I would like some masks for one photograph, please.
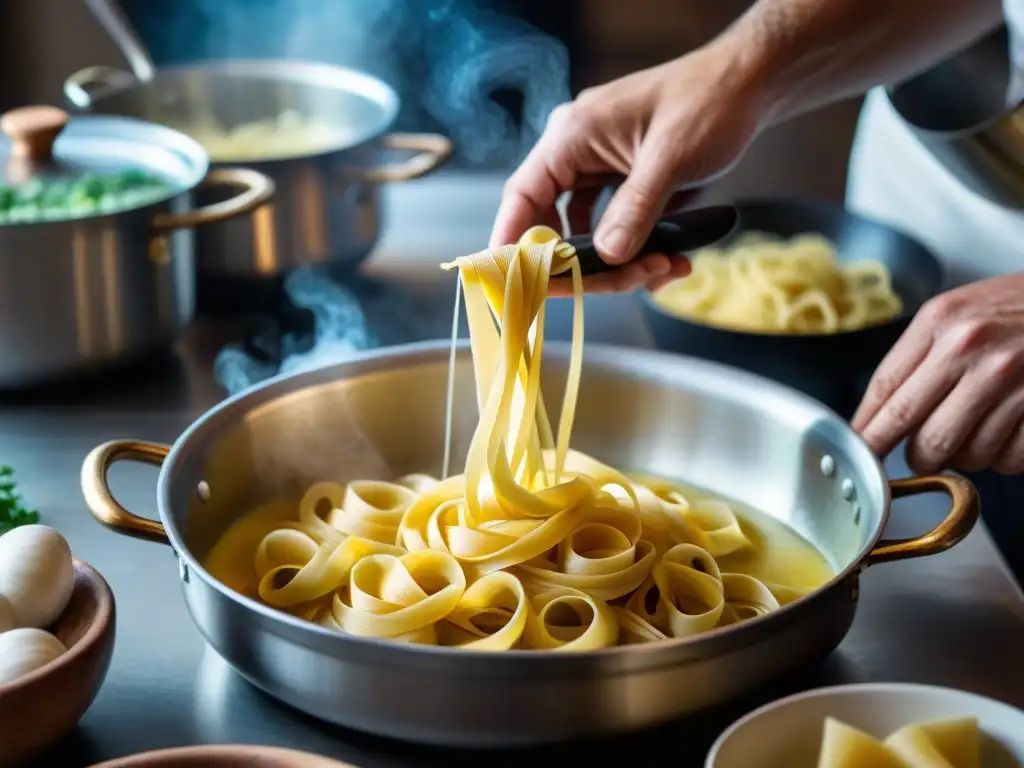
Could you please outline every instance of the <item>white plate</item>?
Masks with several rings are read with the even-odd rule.
[[[918,721],[970,716],[976,717],[986,736],[982,764],[984,768],[1006,768],[1024,765],[1024,712],[997,701],[955,689],[913,684],[884,683],[840,686],[816,689],[778,700],[752,712],[729,727],[713,744],[704,768],[815,768],[825,717],[830,716],[882,739],[899,728]]]

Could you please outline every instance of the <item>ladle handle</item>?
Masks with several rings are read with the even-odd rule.
[[[153,79],[155,68],[152,60],[118,3],[111,0],[85,0],[86,4],[95,18],[110,37],[127,62],[137,81],[146,82]]]
[[[0,132],[4,133],[11,141],[11,157],[37,164],[49,162],[52,158],[54,142],[66,126],[69,119],[68,114],[59,108],[50,106],[28,106],[9,111],[0,116]]]

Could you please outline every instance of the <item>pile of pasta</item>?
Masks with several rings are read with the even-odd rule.
[[[354,139],[354,135],[342,125],[304,116],[294,110],[285,110],[277,116],[240,124],[230,129],[224,128],[212,114],[200,114],[196,120],[174,126],[201,144],[213,160],[221,162],[262,161],[318,154],[335,150]]]
[[[982,755],[981,732],[976,718],[970,717],[912,723],[894,732],[883,742],[862,731],[830,717],[826,719],[817,767],[822,768],[980,768]]]
[[[712,498],[691,502],[671,484],[642,483],[569,447],[582,364],[582,288],[578,263],[571,248],[548,228],[534,228],[518,244],[461,258],[449,266],[459,268],[469,323],[479,416],[462,474],[441,480],[414,474],[392,482],[318,483],[304,493],[296,519],[277,524],[260,542],[254,558],[259,598],[267,604],[351,635],[492,651],[515,649],[583,651],[690,636],[769,613],[800,594],[792,588],[762,582],[745,574],[721,572],[717,559],[751,545],[729,504]],[[574,335],[558,431],[551,425],[539,386],[548,279],[567,272],[575,292]]]
[[[686,278],[671,282],[654,293],[654,301],[669,313],[725,328],[752,332],[829,334],[857,330],[889,321],[900,316],[903,310],[902,301],[893,289],[889,270],[879,261],[870,259],[845,263],[839,261],[835,247],[826,237],[809,233],[785,240],[752,231],[740,237],[725,249],[709,248],[696,253],[692,260],[692,273]]]

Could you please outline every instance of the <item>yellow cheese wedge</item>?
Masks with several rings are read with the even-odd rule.
[[[910,768],[907,764],[883,743],[860,730],[847,725],[833,718],[827,718],[825,722],[822,745],[817,768]]]
[[[885,744],[902,758],[910,768],[980,768],[981,756],[980,732],[976,718],[958,718],[954,719],[911,724],[897,731],[887,738]]]

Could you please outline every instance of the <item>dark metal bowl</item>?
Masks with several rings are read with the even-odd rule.
[[[836,244],[841,261],[875,258],[889,267],[894,288],[904,303],[903,315],[893,321],[861,330],[831,334],[788,335],[744,332],[715,327],[674,316],[661,309],[647,291],[643,295],[645,321],[658,348],[731,365],[768,377],[812,396],[846,418],[851,418],[875,368],[899,337],[922,304],[942,290],[942,270],[936,257],[920,243],[892,228],[847,211],[840,205],[814,200],[776,199],[737,202],[740,219],[735,233],[723,245],[744,232],[759,231],[787,238],[806,233],[822,234]]]

